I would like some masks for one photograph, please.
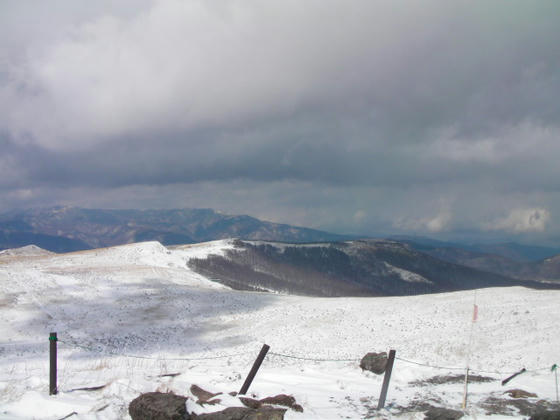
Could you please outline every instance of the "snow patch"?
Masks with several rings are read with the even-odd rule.
[[[192,258],[197,258],[204,259],[211,255],[226,256],[228,250],[232,250],[235,249],[235,239],[224,239],[220,240],[207,242],[187,245],[183,245],[172,247],[172,251],[188,262]]]
[[[273,247],[277,249],[279,253],[284,253],[287,248],[328,248],[332,247],[332,243],[327,242],[323,243],[286,243],[280,242],[258,241],[242,241],[254,246],[269,246]]]
[[[28,245],[23,247],[18,248],[8,249],[0,251],[0,256],[40,256],[53,255],[54,253],[47,250],[41,248],[35,245]]]
[[[424,283],[433,284],[433,282],[418,274],[407,270],[396,267],[384,261],[385,266],[389,269],[389,271],[399,275],[402,280],[408,282]]]

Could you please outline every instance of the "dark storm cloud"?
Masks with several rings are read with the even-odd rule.
[[[396,228],[435,231],[467,227],[484,230],[541,231],[543,226],[524,223],[544,213],[546,225],[560,229],[553,216],[560,209],[557,158],[560,154],[560,71],[560,4],[556,1],[444,2],[365,1],[361,2],[289,1],[277,2],[229,1],[214,3],[170,0],[126,4],[113,11],[107,5],[62,7],[60,12],[34,11],[29,2],[13,3],[9,20],[35,21],[39,13],[51,13],[60,28],[48,36],[48,24],[24,32],[4,17],[4,68],[0,73],[0,167],[3,173],[0,187],[17,201],[19,192],[66,188],[78,197],[80,188],[111,196],[111,190],[137,188],[176,188],[177,194],[189,190],[203,202],[197,186],[214,184],[221,193],[250,190],[261,200],[281,192],[294,198],[285,203],[284,215],[317,207],[311,200],[322,201],[322,224],[367,229],[379,222]],[[232,208],[231,199],[223,197],[224,207]],[[280,215],[263,207],[262,214]],[[323,191],[323,196],[309,194],[309,190]]]

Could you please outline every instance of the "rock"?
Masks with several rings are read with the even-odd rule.
[[[425,413],[424,420],[454,420],[459,419],[464,416],[463,412],[456,410],[449,409],[437,407],[433,407]]]
[[[267,397],[260,400],[260,403],[265,404],[274,404],[289,407],[293,406],[296,402],[295,398],[292,396],[287,395],[283,394],[281,394],[271,397]]]
[[[302,406],[298,404],[295,404],[291,407],[289,407],[293,410],[297,412],[303,413],[302,412],[304,411]]]
[[[191,417],[194,420],[283,420],[286,409],[281,409],[270,407],[262,407],[258,409],[254,409],[241,407],[230,407],[219,412],[202,414],[198,415],[192,414]]]
[[[519,389],[514,389],[504,392],[504,394],[508,394],[510,397],[515,398],[537,398],[537,395],[533,393]]]
[[[245,406],[253,409],[257,409],[261,407],[262,405],[263,404],[259,401],[255,399],[246,397],[239,397],[239,399]]]
[[[303,412],[303,408],[297,404],[294,396],[280,394],[273,397],[269,397],[259,400],[245,396],[238,395],[238,399],[246,407],[230,407],[211,413],[206,413],[200,414],[190,413],[191,419],[208,420],[282,420],[287,409],[281,408],[277,408],[270,405],[279,405],[287,407],[299,412]],[[196,385],[192,385],[190,391],[197,400],[196,403],[200,405],[212,405],[221,402],[216,397],[222,393],[212,393],[203,389]]]
[[[361,370],[367,370],[379,375],[384,373],[386,369],[387,363],[387,353],[385,352],[379,353],[375,353],[371,352],[366,354],[362,359],[360,363]]]
[[[287,407],[292,409],[298,412],[303,412],[303,408],[301,405],[297,404],[295,399],[292,395],[280,394],[275,396],[271,397],[264,398],[259,401],[262,404],[268,404],[279,405]]]
[[[212,393],[203,389],[198,386],[194,384],[190,387],[190,392],[196,397],[198,398],[197,404],[198,403],[200,404],[208,402],[211,399],[219,395],[221,395],[221,393]]]
[[[188,398],[170,393],[151,392],[140,395],[129,404],[129,414],[133,420],[188,420],[191,418],[187,412],[185,403]]]
[[[214,405],[221,404],[222,400],[220,399],[211,399],[213,400],[203,401],[205,402],[198,400],[197,402],[198,404],[203,405]]]
[[[555,410],[557,411],[540,411],[534,414],[530,417],[530,420],[560,420],[560,410]]]

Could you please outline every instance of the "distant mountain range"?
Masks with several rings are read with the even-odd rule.
[[[310,244],[293,244],[236,240],[234,249],[226,251],[224,255],[209,255],[202,258],[194,258],[189,261],[189,267],[203,276],[213,279],[233,288],[243,290],[272,291],[293,294],[320,296],[385,296],[410,295],[473,289],[486,287],[521,286],[536,288],[560,288],[560,283],[556,285],[510,279],[504,276],[448,262],[414,250],[410,245],[388,240],[365,240]]]
[[[524,280],[531,280],[545,282],[560,282],[560,248],[525,245],[514,243],[488,244],[462,244],[438,241],[428,238],[421,238],[405,236],[401,236],[399,240],[417,250],[442,260],[488,272],[499,274],[507,277]]]
[[[490,244],[464,243],[442,241],[420,236],[400,235],[393,235],[390,239],[410,244],[413,248],[423,251],[427,251],[437,249],[450,249],[448,248],[459,249],[480,254],[490,254],[504,257],[510,260],[519,261],[538,261],[560,254],[560,248],[527,245],[511,242]]]
[[[189,244],[228,238],[296,243],[333,242],[332,246],[319,248],[332,254],[332,258],[342,257],[341,241],[358,239],[352,236],[339,235],[312,229],[262,221],[250,216],[228,215],[209,209],[141,210],[106,210],[56,206],[58,207],[12,211],[0,215],[0,250],[20,247],[33,244],[53,252],[67,252],[146,241],[158,241],[165,245]],[[437,265],[434,260],[476,270],[476,275],[484,279],[491,279],[480,273],[489,273],[510,279],[560,282],[560,249],[507,243],[490,245],[478,245],[444,242],[422,237],[400,236],[388,241],[359,242],[362,256],[367,248],[371,255],[378,255],[390,248],[395,249],[399,244],[402,256],[414,252],[418,261],[424,258],[426,262],[442,275],[448,275],[451,269],[447,266]],[[400,289],[411,287],[415,290],[432,290],[428,286],[420,284],[411,285],[401,284]],[[266,261],[274,261],[278,264],[286,263],[273,253],[266,256]],[[373,272],[382,273],[385,278],[391,270],[377,266]],[[315,255],[318,264],[329,265],[325,260]],[[354,290],[363,290],[364,284],[358,282]],[[258,247],[245,254],[262,252]],[[384,284],[376,284],[376,290],[384,288]],[[337,275],[344,277],[344,272],[335,271]],[[498,281],[498,277],[492,277],[492,282]]]
[[[350,238],[317,230],[262,221],[249,216],[240,216],[226,215],[210,209],[142,210],[106,210],[59,206],[57,207],[13,211],[0,215],[0,249],[14,248],[32,244],[54,252],[66,252],[154,240],[166,245],[195,243],[226,238],[260,239],[292,242],[335,241]]]

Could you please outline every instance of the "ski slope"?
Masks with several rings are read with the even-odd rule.
[[[233,246],[231,239],[169,249],[155,241],[67,254],[44,254],[36,249],[0,254],[0,419],[59,419],[72,413],[75,419],[126,419],[128,403],[142,392],[161,390],[186,395],[192,383],[214,392],[238,391],[263,343],[272,347],[249,391],[259,397],[283,393],[292,394],[305,412],[287,411],[286,419],[424,418],[420,403],[459,409],[463,399],[463,382],[436,384],[429,378],[463,374],[472,326],[471,371],[496,380],[470,384],[467,418],[522,418],[517,410],[493,415],[485,402],[490,397],[505,398],[504,391],[517,387],[537,394],[539,399],[556,400],[552,365],[560,362],[559,305],[560,291],[530,290],[518,287],[476,290],[479,318],[473,326],[471,322],[475,291],[423,296],[379,298],[317,298],[234,291],[189,270],[187,260],[213,254],[221,255]],[[383,377],[361,371],[358,360],[369,351],[386,351],[396,349],[397,355],[385,410],[375,411]],[[59,338],[59,395],[48,396],[48,335],[55,330]],[[499,381],[522,368],[529,370],[503,387]],[[79,390],[99,386],[98,390]]]

